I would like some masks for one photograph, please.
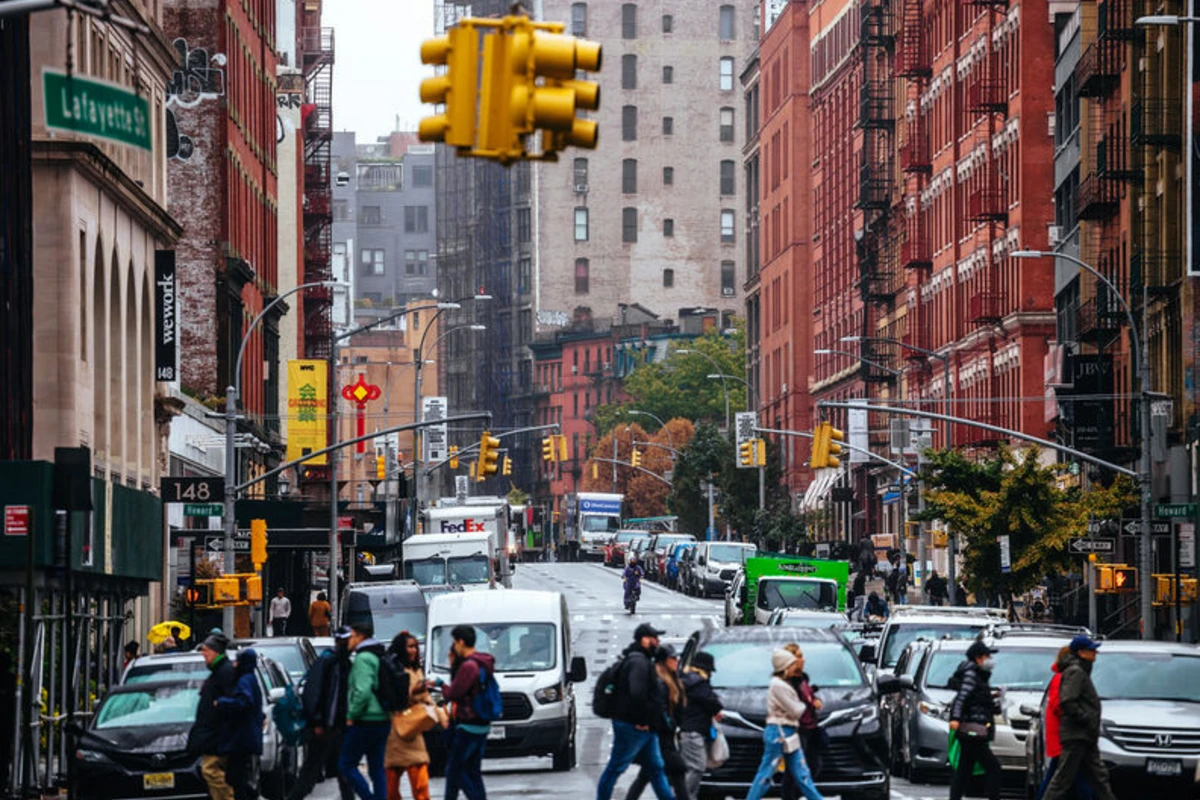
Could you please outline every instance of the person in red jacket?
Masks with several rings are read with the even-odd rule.
[[[1037,793],[1037,800],[1041,800],[1051,779],[1057,769],[1062,751],[1062,746],[1059,734],[1061,711],[1059,704],[1059,695],[1062,676],[1070,651],[1069,646],[1064,646],[1058,652],[1056,661],[1052,666],[1053,676],[1047,690],[1047,701],[1043,721],[1045,758],[1050,759],[1045,775]],[[1093,797],[1090,787],[1082,776],[1077,775],[1074,786],[1075,793],[1080,800],[1089,800]]]
[[[476,651],[476,629],[469,625],[458,625],[451,632],[453,643],[449,655],[451,667],[451,682],[442,686],[442,697],[454,704],[453,725],[446,769],[446,800],[457,800],[460,789],[468,800],[487,800],[481,772],[481,763],[491,724],[479,718],[473,707],[473,700],[483,689],[481,670],[494,677],[495,661],[491,654]]]

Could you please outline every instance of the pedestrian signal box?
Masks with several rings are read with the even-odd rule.
[[[1173,605],[1177,602],[1182,605],[1187,605],[1197,601],[1197,579],[1184,577],[1173,574],[1154,574],[1154,597],[1153,604],[1157,606]]]
[[[236,577],[224,577],[222,578],[212,579],[212,600],[214,604],[229,604],[238,602],[240,599],[240,587],[239,582]]]
[[[1097,581],[1095,589],[1096,593],[1131,593],[1138,590],[1138,573],[1136,568],[1121,564],[1096,564]]]

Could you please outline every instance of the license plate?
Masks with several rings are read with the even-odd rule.
[[[173,789],[175,786],[175,777],[174,773],[169,772],[165,773],[149,773],[143,775],[143,785],[145,790],[166,789]]]
[[[1182,775],[1183,771],[1183,765],[1181,760],[1177,759],[1166,759],[1148,758],[1146,764],[1146,770],[1148,775],[1161,777],[1178,777]]]
[[[492,740],[503,740],[506,736],[506,728],[503,726],[498,726],[494,725],[490,728],[487,739]]]

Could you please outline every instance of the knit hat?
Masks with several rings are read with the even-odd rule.
[[[219,633],[215,633],[209,635],[202,643],[202,647],[209,649],[217,653],[222,654],[226,652],[229,642],[227,637]]]
[[[795,656],[789,651],[782,649],[777,649],[772,652],[771,660],[773,672],[779,674],[785,671],[795,660]]]

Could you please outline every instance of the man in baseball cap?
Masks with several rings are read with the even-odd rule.
[[[664,761],[659,740],[653,729],[654,711],[659,705],[653,659],[659,645],[659,637],[665,632],[645,622],[638,625],[633,634],[633,642],[622,652],[623,662],[618,674],[615,687],[616,705],[612,721],[614,738],[610,758],[598,781],[597,800],[610,800],[619,777],[635,760],[648,774],[651,785],[658,797],[673,797],[674,793],[665,774]]]
[[[1089,636],[1080,634],[1072,638],[1059,685],[1059,737],[1062,747],[1057,769],[1046,788],[1043,800],[1063,800],[1072,796],[1077,775],[1085,779],[1090,786],[1095,800],[1116,800],[1110,784],[1107,770],[1100,757],[1098,745],[1102,712],[1100,698],[1090,677],[1100,644]]]

